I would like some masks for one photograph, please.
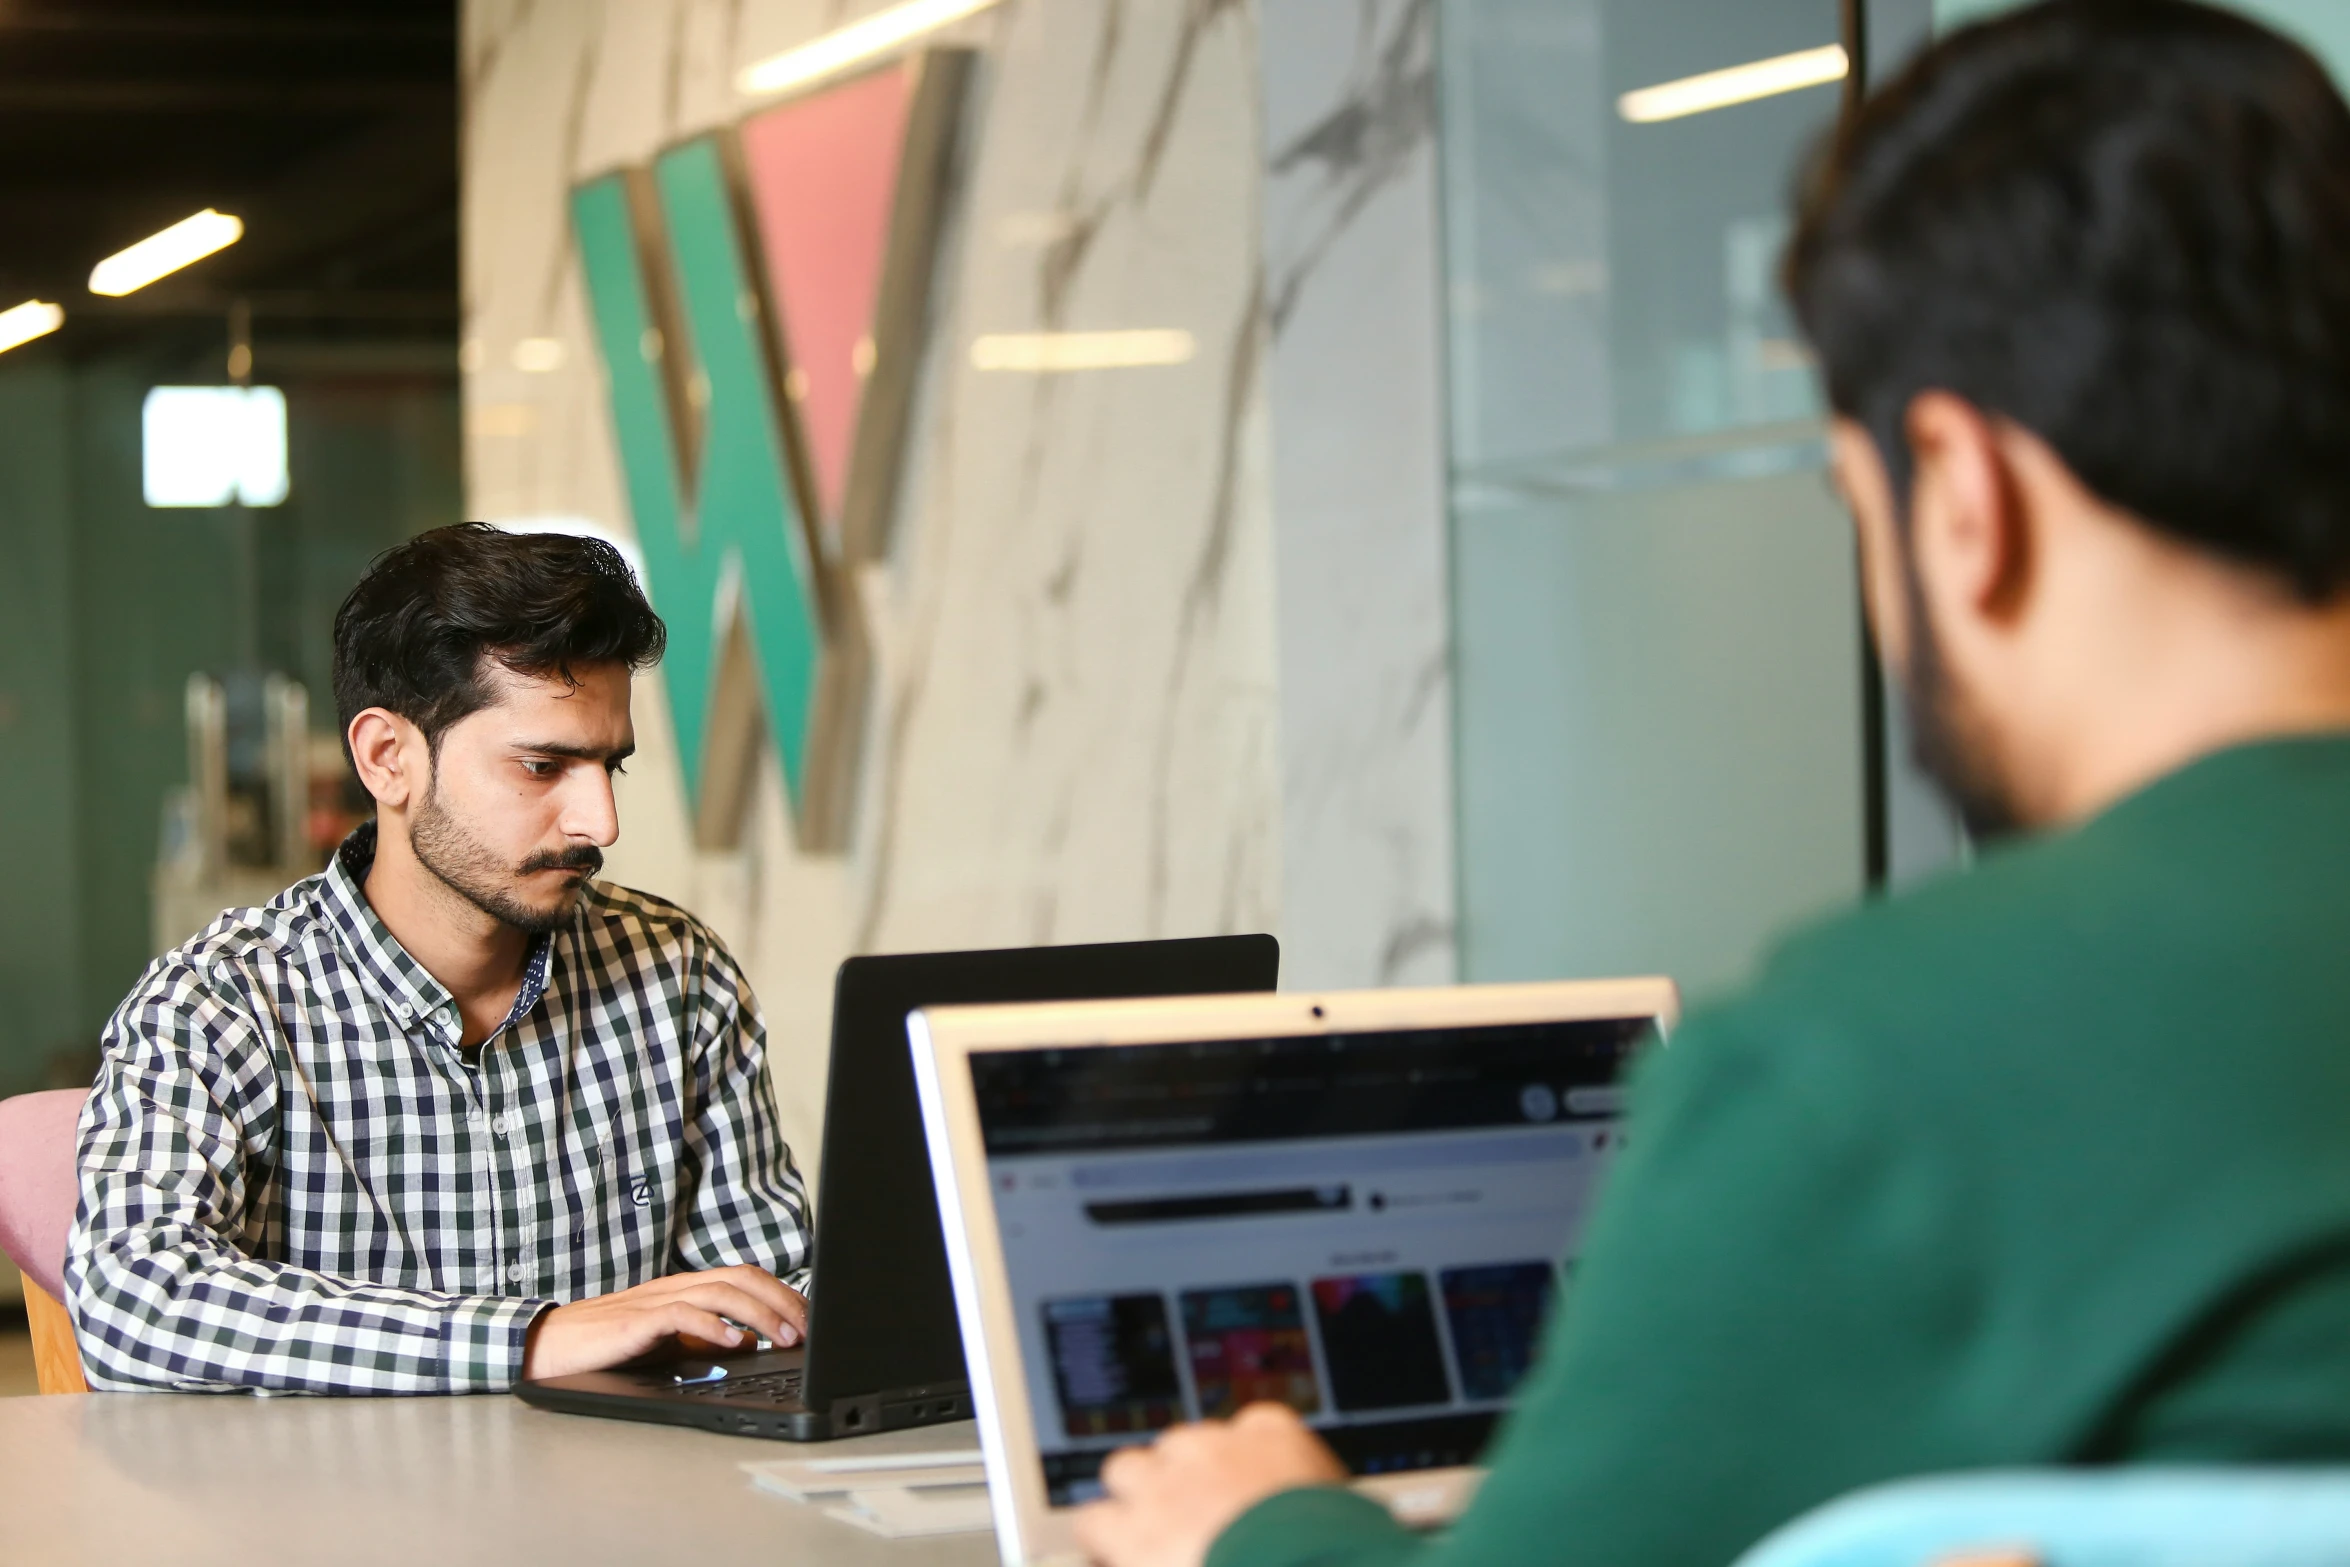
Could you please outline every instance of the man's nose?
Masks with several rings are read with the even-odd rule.
[[[610,774],[601,768],[583,769],[576,786],[566,792],[565,809],[559,825],[566,836],[585,839],[601,848],[608,847],[617,840],[618,833],[616,801]]]

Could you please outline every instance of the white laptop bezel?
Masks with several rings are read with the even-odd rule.
[[[1067,1510],[1047,1500],[1024,1365],[968,1058],[989,1051],[1283,1037],[1607,1018],[1653,1017],[1662,1037],[1678,1020],[1678,991],[1668,978],[1648,978],[1422,989],[929,1008],[909,1017],[909,1038],[1002,1562],[1008,1567],[1079,1557]],[[1443,1515],[1470,1472],[1447,1470],[1383,1477],[1376,1490],[1401,1512]]]

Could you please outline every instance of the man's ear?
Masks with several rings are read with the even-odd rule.
[[[1938,625],[1956,625],[1950,617],[2008,619],[2020,603],[2029,575],[2032,551],[2028,519],[2011,468],[2002,425],[1971,403],[1948,392],[1927,391],[1912,399],[1904,420],[1914,462],[1910,515],[1910,547],[1922,594],[1935,609]]]
[[[368,707],[353,718],[346,736],[356,772],[364,786],[380,806],[402,810],[422,795],[428,781],[429,749],[420,730],[413,723],[381,707]]]

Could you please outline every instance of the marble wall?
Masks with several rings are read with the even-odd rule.
[[[1433,0],[1266,0],[1260,9],[1265,150],[1264,231],[1282,748],[1285,974],[1298,985],[1441,984],[1455,974],[1453,749],[1435,108],[1435,21]]]
[[[1285,586],[1277,607],[1267,343],[1344,329],[1316,288],[1351,265],[1312,229],[1373,237],[1386,203],[1425,199],[1426,152],[1404,158],[1310,133],[1305,97],[1340,112],[1370,78],[1342,73],[1261,101],[1258,12],[1240,0],[1009,0],[937,36],[981,50],[933,296],[933,319],[889,557],[862,580],[880,664],[849,853],[810,859],[794,849],[771,762],[744,850],[711,856],[692,847],[658,673],[643,678],[612,877],[673,897],[705,914],[742,957],[769,1012],[784,1119],[806,1163],[817,1145],[831,969],[845,953],[1278,929],[1302,960],[1290,974],[1324,983],[1439,977],[1449,962],[1447,811],[1422,755],[1443,731],[1440,549],[1383,517],[1362,544],[1401,577],[1436,571],[1436,603],[1357,571],[1316,603]],[[625,536],[629,525],[567,217],[571,183],[745,112],[731,82],[739,68],[875,7],[867,0],[465,0],[464,278],[469,510],[487,519],[576,518]],[[1198,347],[1185,365],[1049,375],[976,371],[968,344],[984,331],[1181,327]],[[1264,100],[1284,104],[1277,131],[1299,147],[1277,178],[1285,233],[1302,236],[1268,275],[1260,249]],[[1276,675],[1293,677],[1375,694],[1358,718],[1312,729]],[[1345,493],[1331,490],[1299,526],[1311,556],[1342,562]],[[1399,484],[1423,500],[1427,477],[1397,456],[1355,475],[1365,507]],[[1284,886],[1283,852],[1342,869],[1364,844],[1373,850],[1344,883]],[[1403,651],[1380,646],[1347,628],[1401,625]],[[1413,757],[1397,789],[1372,777],[1397,753]]]

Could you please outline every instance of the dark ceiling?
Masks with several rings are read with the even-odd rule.
[[[68,317],[51,350],[76,356],[158,337],[219,340],[234,300],[247,302],[257,338],[454,343],[457,323],[457,0],[0,0],[0,309],[34,297],[61,303]],[[208,206],[239,216],[247,227],[240,243],[118,301],[87,292],[91,265],[137,239]]]

